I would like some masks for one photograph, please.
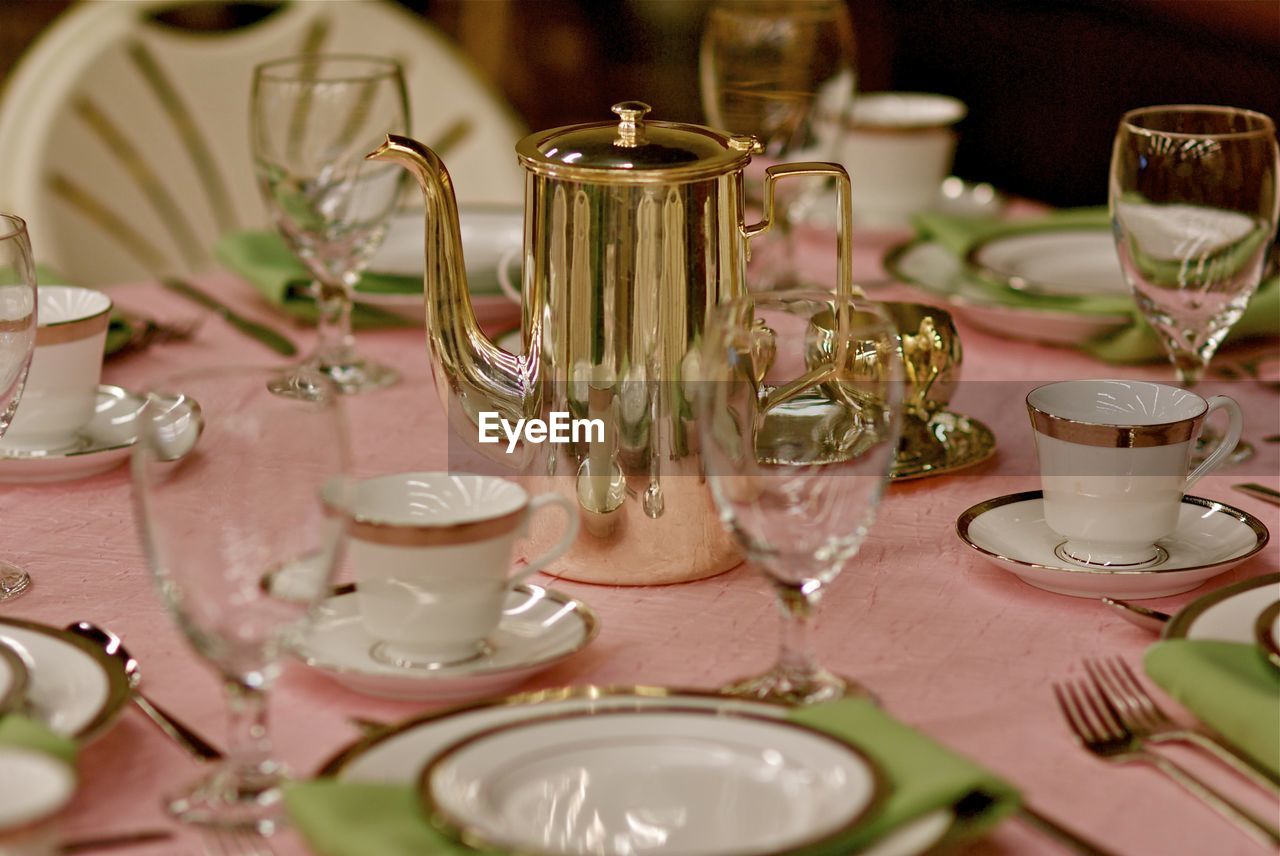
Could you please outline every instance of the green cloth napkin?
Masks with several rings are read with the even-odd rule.
[[[38,751],[57,757],[69,765],[75,766],[77,748],[74,741],[53,732],[41,723],[27,717],[16,714],[0,715],[0,746],[14,746]]]
[[[831,734],[854,745],[880,765],[889,792],[868,821],[833,845],[805,849],[806,856],[841,856],[869,844],[892,829],[939,808],[958,807],[958,821],[950,837],[978,835],[1018,808],[1019,796],[1010,785],[889,716],[868,701],[848,699],[797,709],[789,715],[791,720]],[[448,842],[427,823],[420,810],[416,788],[403,785],[344,783],[327,778],[292,785],[286,793],[287,810],[311,847],[324,856],[414,856],[425,853],[462,856],[476,851]]]
[[[1255,646],[1221,641],[1174,639],[1156,643],[1146,653],[1144,663],[1147,674],[1172,697],[1241,751],[1280,778],[1280,673]]]
[[[1036,295],[1018,291],[1004,284],[983,278],[975,272],[970,281],[980,287],[1001,304],[1091,314],[1128,315],[1130,323],[1102,336],[1080,344],[1081,348],[1101,360],[1113,363],[1134,363],[1166,360],[1167,355],[1159,339],[1127,296],[1073,297]],[[912,220],[919,235],[937,242],[962,258],[979,242],[1000,234],[1018,234],[1051,228],[1110,229],[1109,213],[1105,207],[1060,210],[1044,216],[1007,221],[978,220],[929,212],[919,213]],[[1228,341],[1264,336],[1280,336],[1280,276],[1275,276],[1261,285],[1242,317],[1232,328]]]
[[[214,250],[216,258],[227,268],[252,284],[268,302],[303,320],[315,321],[316,313],[314,302],[310,294],[311,276],[277,234],[268,232],[242,231],[225,235],[217,241]],[[383,295],[422,295],[422,277],[408,277],[365,272],[355,287],[358,292]],[[413,326],[417,320],[357,302],[353,308],[352,319],[354,325],[367,328]]]

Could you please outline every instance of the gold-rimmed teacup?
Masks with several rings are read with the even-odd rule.
[[[1158,542],[1175,530],[1183,497],[1190,487],[1229,456],[1241,438],[1242,414],[1237,402],[1223,395],[1206,399],[1180,388],[1143,381],[1099,379],[1052,383],[1033,389],[1026,399],[1040,463],[1046,525],[1065,539],[1054,551],[1061,559],[1093,567],[1156,567],[1167,555]],[[1225,410],[1229,427],[1218,447],[1196,468],[1191,468],[1192,450],[1207,418],[1215,410]]]
[[[377,640],[370,652],[375,660],[400,667],[436,668],[468,662],[486,653],[486,638],[499,626],[507,591],[566,552],[578,533],[578,513],[568,498],[552,493],[531,496],[513,481],[483,475],[440,472],[391,474],[358,481],[336,482],[326,487],[325,498],[331,513],[344,519],[347,552],[357,576],[356,600],[365,630]],[[526,533],[530,518],[548,506],[559,506],[565,513],[566,529],[558,542],[514,573],[510,573],[516,541]]]
[[[38,321],[35,348],[19,405],[0,447],[21,450],[59,451],[75,445],[79,432],[94,415],[112,302],[104,293],[90,289],[63,285],[40,285],[37,291]]]

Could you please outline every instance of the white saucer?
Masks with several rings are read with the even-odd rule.
[[[447,835],[472,847],[503,852],[577,854],[679,854],[683,856],[765,856],[799,848],[831,846],[858,826],[884,795],[884,779],[870,760],[854,747],[820,731],[766,715],[661,707],[644,710],[594,711],[512,723],[466,738],[445,749],[422,770],[420,792],[426,815]]]
[[[127,459],[137,438],[135,421],[146,397],[115,386],[101,385],[98,390],[98,401],[94,415],[71,446],[52,451],[8,448],[0,440],[0,483],[42,483],[85,478],[114,468]],[[184,403],[177,406],[190,409],[191,405]]]
[[[6,832],[34,824],[56,813],[70,801],[74,793],[76,781],[73,769],[66,763],[48,754],[16,746],[0,746],[0,837],[4,837]],[[14,841],[15,846],[22,842]]]
[[[342,749],[321,768],[319,775],[332,777],[339,781],[393,784],[413,787],[425,765],[449,745],[506,724],[537,718],[596,711],[625,710],[638,711],[660,707],[724,711],[782,718],[790,711],[785,706],[706,693],[651,687],[608,689],[589,685],[528,693],[422,714],[380,730]],[[862,856],[918,856],[937,844],[952,826],[956,817],[950,809],[937,809],[907,823],[860,852]]]
[[[339,594],[324,600],[307,628],[290,644],[294,654],[309,666],[330,674],[337,682],[353,691],[400,700],[453,701],[487,696],[515,686],[535,674],[575,654],[592,641],[598,633],[598,620],[586,605],[559,592],[526,584],[515,587],[508,595],[501,625],[488,640],[490,650],[484,656],[456,665],[427,670],[395,666],[373,658],[369,652],[377,640],[366,631],[358,611],[356,593]]]
[[[956,520],[958,536],[976,551],[1029,584],[1054,593],[1093,598],[1105,596],[1134,599],[1163,597],[1185,592],[1226,571],[1259,552],[1269,539],[1268,530],[1256,517],[1230,506],[1198,497],[1184,496],[1176,533],[1158,542],[1168,552],[1168,559],[1157,566],[1134,570],[1075,566],[1056,557],[1054,549],[1066,539],[1051,530],[1044,519],[1042,491],[1031,491],[987,500],[968,509]]]

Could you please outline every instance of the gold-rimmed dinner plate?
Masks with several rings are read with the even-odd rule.
[[[1022,229],[990,236],[976,243],[969,251],[966,261],[975,272],[1012,289],[1030,294],[1060,297],[1128,296],[1130,292],[1119,263],[1112,232],[1107,228],[1085,227],[1048,226],[1038,229]]]
[[[1280,601],[1276,601],[1259,615],[1254,628],[1257,641],[1259,646],[1272,664],[1280,668]]]
[[[889,275],[944,301],[958,317],[999,336],[1062,345],[1075,345],[1131,324],[1132,314],[1117,307],[1099,306],[1096,297],[1077,307],[1063,307],[1063,298],[1040,297],[1008,290],[1011,300],[1002,299],[993,287],[975,278],[965,262],[947,247],[937,241],[917,238],[892,248],[886,253],[883,264]]]
[[[640,711],[657,707],[739,712],[782,719],[787,715],[787,707],[770,703],[729,698],[715,693],[644,686],[604,688],[591,685],[550,689],[498,698],[418,715],[374,732],[341,749],[323,765],[318,775],[333,777],[341,781],[416,786],[424,766],[445,748],[465,738],[513,722],[561,714],[614,710]],[[928,850],[941,840],[954,822],[954,812],[942,808],[905,824],[862,852],[862,856],[915,856]]]
[[[26,688],[29,678],[27,669],[23,660],[15,649],[11,647],[0,638],[0,717],[10,711],[18,709],[24,701]]]
[[[54,732],[83,741],[96,737],[112,725],[129,699],[130,688],[121,662],[90,641],[61,629],[29,621],[0,617],[0,641],[17,651],[29,671],[25,699],[27,712],[41,720]]]
[[[584,711],[503,724],[461,740],[437,754],[420,775],[419,792],[427,816],[447,836],[470,847],[531,856],[622,856],[636,852],[708,856],[770,856],[837,844],[863,821],[885,796],[886,783],[876,765],[856,748],[825,733],[777,717],[737,711],[654,706],[643,710]]]
[[[946,411],[940,411],[932,416],[927,425],[927,432],[937,442],[939,453],[935,455],[921,455],[904,459],[900,456],[892,468],[890,478],[895,481],[904,481],[953,473],[977,465],[991,458],[997,449],[994,433],[978,419]]]
[[[1161,636],[1165,639],[1192,639],[1221,641],[1252,645],[1257,642],[1255,629],[1260,615],[1273,603],[1280,598],[1280,573],[1272,573],[1237,581],[1208,593],[1188,603],[1167,622]]]
[[[1084,566],[1058,556],[1058,549],[1065,540],[1046,523],[1042,491],[1029,491],[985,500],[965,510],[956,521],[957,537],[988,561],[1040,589],[1076,597],[1138,599],[1163,597],[1188,591],[1259,553],[1271,537],[1265,525],[1251,514],[1220,502],[1192,496],[1183,496],[1175,532],[1157,542],[1165,554],[1162,562],[1139,569]]]

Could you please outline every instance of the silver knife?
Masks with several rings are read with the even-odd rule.
[[[1161,633],[1165,625],[1172,618],[1169,614],[1125,601],[1103,596],[1101,600],[1104,604],[1114,609],[1124,618],[1132,624],[1155,633]]]
[[[1231,486],[1236,490],[1275,505],[1280,505],[1280,492],[1260,484],[1252,483],[1241,483]]]
[[[160,281],[163,286],[187,298],[212,311],[236,329],[284,356],[295,356],[298,350],[288,338],[266,326],[240,315],[233,310],[210,295],[187,282],[174,278],[165,278]]]

